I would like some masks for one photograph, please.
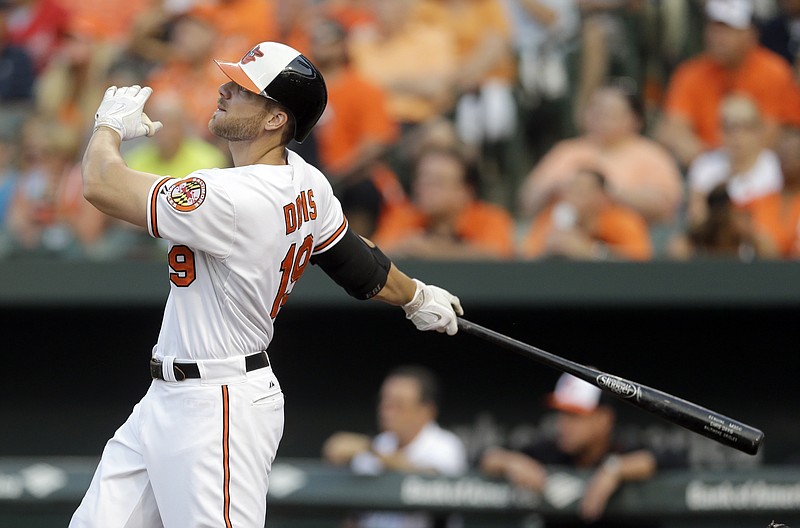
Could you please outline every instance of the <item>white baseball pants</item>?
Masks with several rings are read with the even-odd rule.
[[[246,373],[243,356],[229,359],[200,362],[203,378],[169,381],[154,380],[146,394],[134,408],[131,415],[107,443],[89,488],[71,521],[70,528],[193,528],[209,527],[264,528],[268,477],[283,432],[284,422],[284,396],[270,366]]]

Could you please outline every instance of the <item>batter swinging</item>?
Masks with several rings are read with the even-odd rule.
[[[137,86],[108,88],[97,112],[95,127],[83,160],[84,195],[98,210],[147,229],[152,236],[168,240],[170,293],[150,365],[153,383],[125,422],[108,442],[89,488],[70,524],[72,528],[195,527],[264,527],[268,476],[284,429],[284,396],[266,353],[273,334],[273,322],[309,263],[317,264],[352,296],[401,306],[417,328],[455,334],[462,310],[458,298],[442,289],[405,276],[377,247],[350,231],[340,205],[324,175],[285,146],[292,139],[303,142],[321,115],[328,100],[324,80],[310,61],[294,49],[278,43],[261,42],[236,63],[216,61],[230,81],[220,86],[216,109],[209,122],[210,131],[229,142],[234,168],[199,170],[180,180],[136,171],[127,167],[119,153],[120,141],[156,133],[162,126],[142,112],[152,89]]]

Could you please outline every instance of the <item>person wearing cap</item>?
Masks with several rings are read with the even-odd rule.
[[[595,522],[603,516],[608,500],[624,482],[645,480],[655,476],[658,461],[651,451],[640,446],[622,444],[615,436],[616,417],[611,398],[595,386],[566,373],[558,379],[554,392],[548,395],[546,401],[548,408],[557,411],[555,438],[545,439],[518,451],[495,446],[485,451],[479,462],[480,470],[488,476],[503,478],[515,485],[542,493],[547,489],[550,467],[563,466],[591,472],[578,509],[582,521],[573,526],[583,526],[587,522]],[[619,526],[615,524],[597,523],[591,526]],[[574,524],[564,523],[551,526],[568,527]]]
[[[304,142],[326,108],[327,88],[321,74],[309,59],[291,47],[275,42],[260,42],[237,62],[215,61],[228,79],[208,99],[206,110],[210,132],[227,141],[234,167],[200,169],[180,178],[137,171],[127,166],[119,151],[122,141],[156,134],[163,124],[151,120],[143,110],[153,89],[136,85],[108,88],[98,108],[82,165],[84,197],[101,212],[145,229],[153,237],[167,240],[170,290],[159,335],[150,357],[151,387],[105,447],[93,479],[71,521],[70,528],[182,527],[217,526],[252,528],[265,526],[270,471],[283,433],[285,397],[266,351],[274,334],[274,322],[309,263],[317,265],[350,295],[360,300],[375,299],[401,308],[416,328],[454,335],[458,330],[457,315],[463,314],[459,299],[443,289],[404,275],[375,245],[352,231],[326,176],[287,147],[290,141]],[[304,330],[313,335],[315,325],[310,320]],[[353,333],[360,331],[359,321],[353,321]]]
[[[723,97],[734,92],[741,92],[753,97],[762,112],[768,144],[773,144],[782,125],[800,121],[799,91],[790,66],[782,57],[759,44],[757,31],[753,23],[753,6],[751,0],[708,0],[705,7],[706,19],[704,35],[704,52],[679,64],[669,80],[662,109],[662,114],[654,130],[654,136],[671,150],[685,169],[700,153],[720,146],[722,133],[718,117],[718,108]]]

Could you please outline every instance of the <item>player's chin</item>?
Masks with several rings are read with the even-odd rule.
[[[217,113],[214,113],[209,120],[207,126],[208,130],[213,134],[217,136],[221,136],[221,132],[224,128],[220,123],[219,117]]]

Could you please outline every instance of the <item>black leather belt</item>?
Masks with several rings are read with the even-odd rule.
[[[196,362],[173,362],[173,369],[176,381],[181,381],[185,379],[194,378],[196,379],[201,377],[199,368]],[[267,367],[269,366],[269,361],[266,352],[262,351],[245,357],[246,367],[247,372]],[[155,358],[151,358],[150,363],[150,371],[152,378],[161,380],[165,379],[163,375],[163,362]]]

